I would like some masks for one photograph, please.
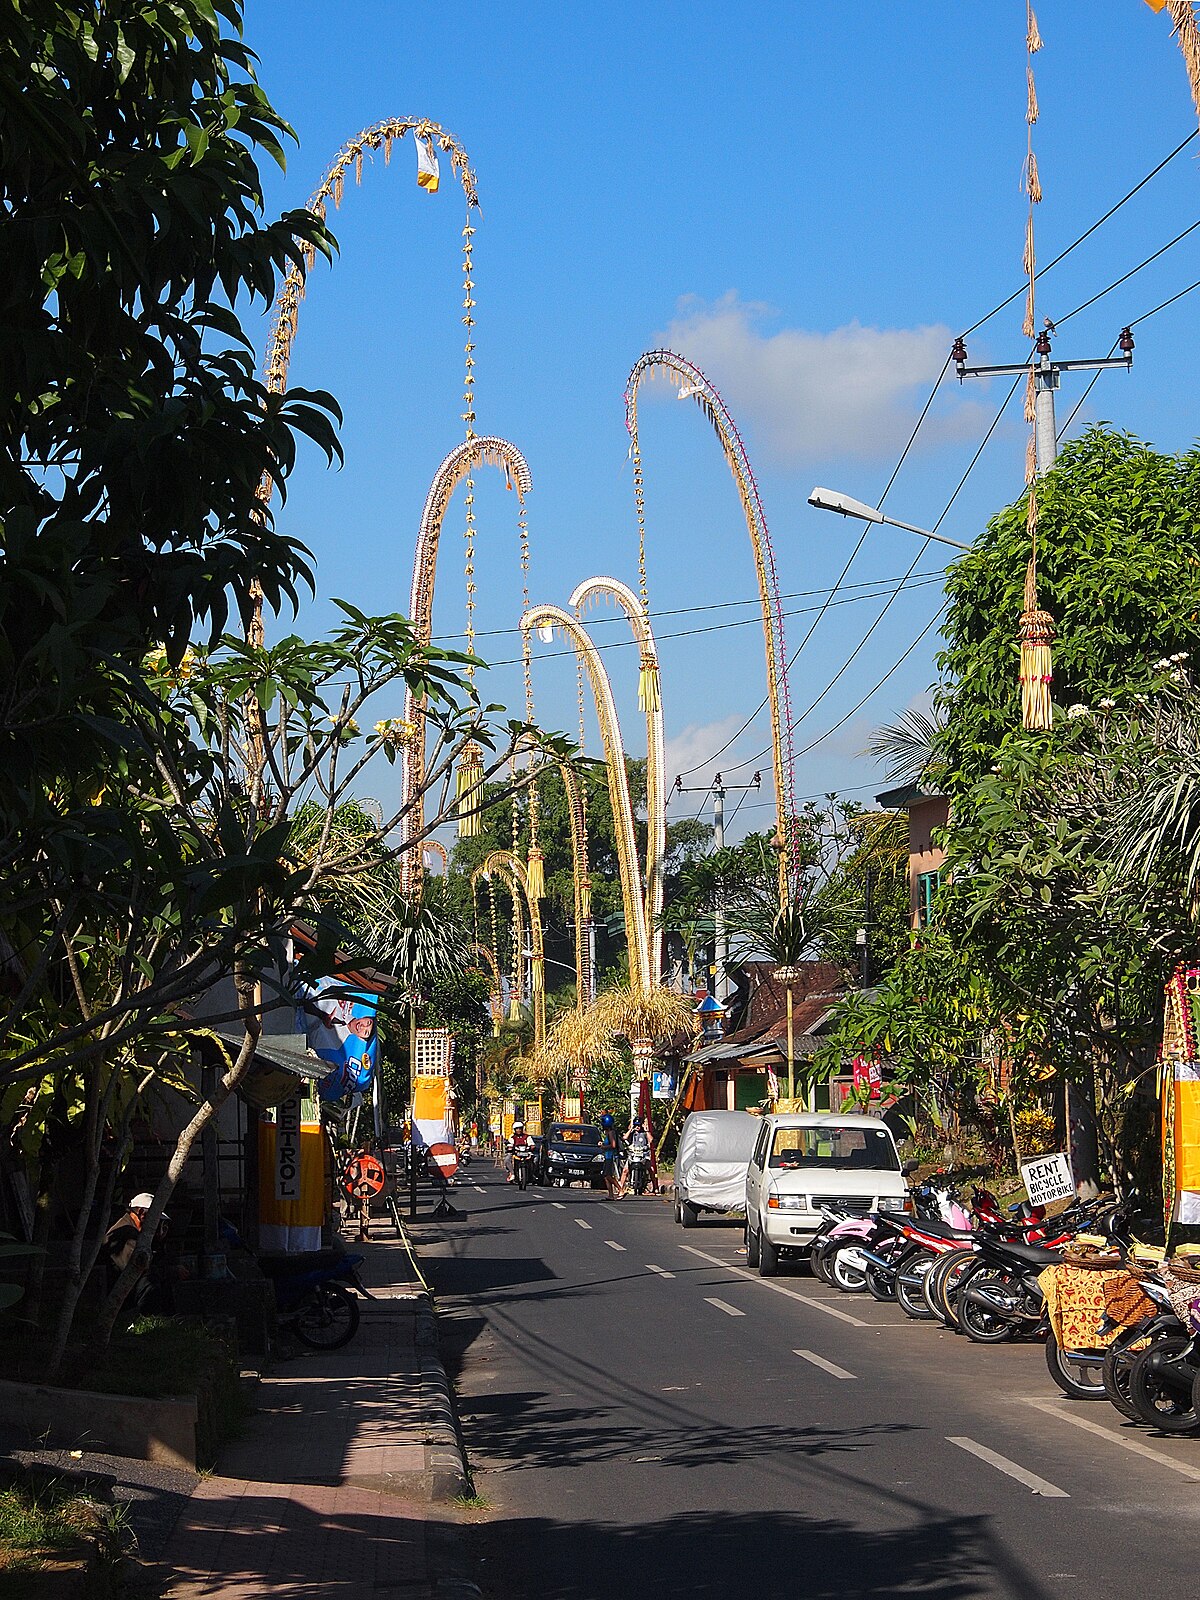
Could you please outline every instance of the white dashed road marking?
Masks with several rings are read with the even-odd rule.
[[[1070,1498],[1068,1493],[996,1452],[968,1437],[962,1436],[947,1436],[948,1442],[969,1453],[1010,1477],[1022,1483],[1035,1494],[1049,1498]]]
[[[486,1194],[486,1190],[483,1186],[476,1184],[474,1187],[476,1191],[481,1194]]]
[[[718,1298],[706,1297],[706,1303],[730,1316],[739,1317],[746,1315],[743,1311]]]
[[[794,1354],[838,1379],[844,1380],[855,1379],[856,1375],[811,1351],[803,1349],[795,1349]]]
[[[1177,1460],[1134,1439],[1117,1434],[1099,1424],[1069,1413],[1052,1401],[1025,1397],[1024,1403],[1104,1439],[1109,1442],[1168,1468],[1192,1481],[1200,1481],[1200,1469]]]
[[[553,1207],[556,1209],[566,1209],[565,1203],[559,1202],[552,1202]]]
[[[606,1240],[605,1243],[609,1248],[619,1252],[624,1252],[626,1247],[614,1240]]]
[[[757,1282],[767,1289],[785,1296],[852,1326],[867,1327],[871,1325],[845,1312],[789,1288],[770,1278],[763,1278],[747,1269],[727,1262],[717,1257],[690,1246],[680,1245],[681,1249],[713,1265]]]
[[[577,1225],[584,1229],[590,1230],[592,1225],[583,1218],[574,1218]]]
[[[645,1264],[646,1269],[665,1279],[673,1279],[676,1275],[664,1269],[660,1266],[650,1263]]]

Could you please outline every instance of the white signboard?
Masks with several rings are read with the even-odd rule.
[[[675,1087],[674,1075],[668,1071],[655,1069],[652,1074],[652,1099],[657,1100],[669,1100],[674,1097]]]
[[[1044,1206],[1056,1201],[1071,1198],[1075,1193],[1075,1187],[1067,1154],[1055,1154],[1021,1165],[1021,1174],[1031,1205]]]
[[[276,1111],[276,1153],[275,1196],[280,1201],[298,1199],[300,1194],[300,1149],[301,1097],[296,1095],[279,1106]]]

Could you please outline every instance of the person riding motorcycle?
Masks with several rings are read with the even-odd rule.
[[[629,1186],[632,1166],[643,1163],[649,1168],[651,1161],[651,1152],[649,1136],[641,1118],[635,1118],[625,1136],[626,1150],[626,1160],[621,1188],[622,1193],[626,1192]]]
[[[532,1162],[534,1151],[533,1141],[526,1131],[524,1121],[514,1121],[509,1149],[509,1168],[506,1182],[514,1182],[514,1163],[519,1158]]]

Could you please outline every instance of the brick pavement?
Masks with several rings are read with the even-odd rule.
[[[226,1447],[218,1462],[218,1475],[202,1481],[182,1510],[160,1565],[172,1574],[165,1592],[170,1600],[267,1600],[273,1596],[328,1600],[353,1594],[357,1600],[417,1600],[431,1592],[426,1535],[430,1511],[426,1445],[428,1400],[422,1388],[415,1330],[419,1308],[402,1245],[383,1241],[365,1246],[364,1280],[383,1299],[359,1304],[363,1313],[359,1333],[343,1350],[280,1362],[254,1393],[257,1412],[243,1436]]]

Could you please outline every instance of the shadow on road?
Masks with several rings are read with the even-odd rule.
[[[473,1529],[479,1579],[489,1600],[626,1600],[631,1593],[685,1596],[690,1600],[729,1600],[730,1596],[753,1595],[756,1600],[877,1600],[883,1596],[918,1597],[922,1600],[1052,1600],[1048,1593],[1014,1561],[991,1534],[988,1517],[928,1515],[901,1529],[866,1530],[833,1516],[785,1514],[734,1515],[706,1510],[628,1525],[523,1519]]]

